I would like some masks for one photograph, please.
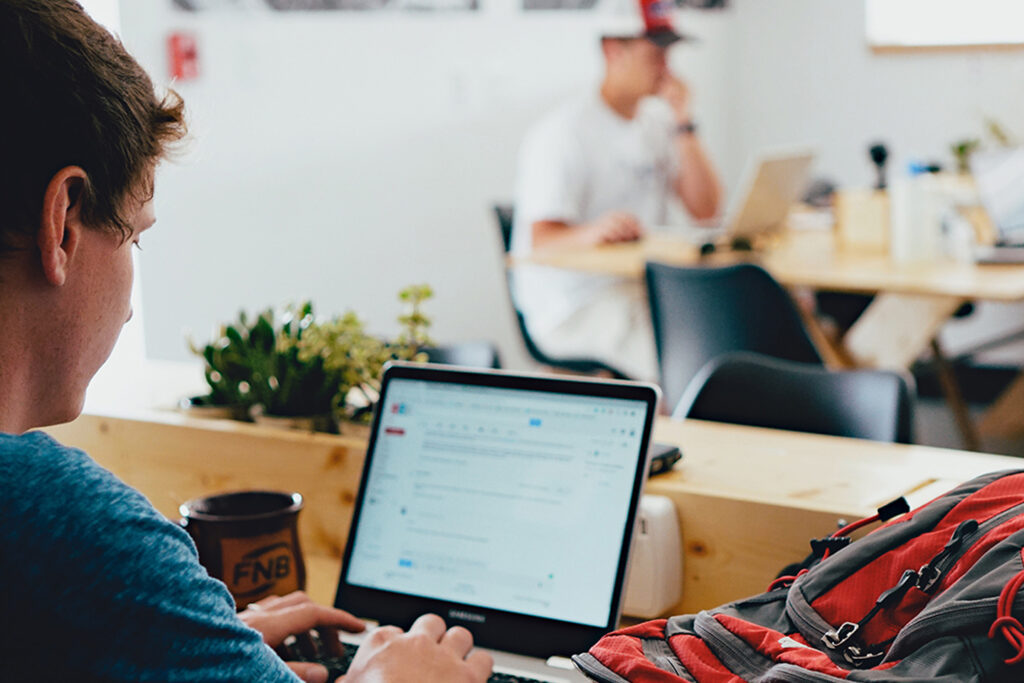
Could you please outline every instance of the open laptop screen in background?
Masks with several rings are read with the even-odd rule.
[[[982,204],[989,214],[998,231],[999,244],[1020,245],[1024,244],[1024,147],[1015,147],[975,153],[971,159],[971,168]]]
[[[349,584],[600,627],[607,625],[630,504],[648,409],[642,401],[394,378],[388,386],[377,431],[377,440],[347,572]]]

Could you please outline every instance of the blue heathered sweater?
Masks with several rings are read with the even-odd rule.
[[[76,449],[64,447],[43,433],[16,436],[0,434],[0,653],[0,681],[194,681],[207,683],[221,681],[293,683],[299,680],[262,641],[260,635],[237,619],[232,600],[223,583],[211,578],[198,563],[194,544],[184,531],[157,512],[145,498]]]

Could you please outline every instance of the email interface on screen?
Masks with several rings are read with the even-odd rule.
[[[606,625],[640,449],[646,406],[645,402],[393,378],[384,397],[378,435],[347,574],[349,584],[596,626]]]

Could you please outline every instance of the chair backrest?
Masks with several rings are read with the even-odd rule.
[[[496,204],[493,208],[495,212],[501,233],[505,253],[509,252],[511,248],[511,241],[514,222],[514,208],[512,205],[500,204]]]
[[[484,341],[472,341],[422,349],[427,356],[428,362],[469,367],[500,369],[501,367],[499,351],[494,344]]]
[[[575,373],[590,374],[603,374],[618,379],[630,379],[623,372],[599,360],[586,357],[553,357],[544,352],[535,342],[530,333],[524,316],[515,301],[513,281],[514,273],[509,270],[506,273],[509,295],[523,343],[528,353],[534,360],[542,365]],[[501,234],[504,250],[506,254],[510,251],[514,219],[514,206],[507,204],[495,204],[493,208]]]
[[[913,383],[909,376],[896,372],[876,370],[831,371],[821,366],[784,360],[747,352],[734,352],[717,357],[703,367],[687,388],[673,415],[676,419],[686,417],[754,426],[868,439],[887,442],[911,443],[913,438]]]
[[[647,286],[663,391],[667,405],[675,405],[689,382],[709,360],[729,351],[752,351],[789,360],[821,364],[822,360],[806,331],[799,313],[789,295],[764,269],[752,264],[712,267],[681,268],[658,263],[648,263],[646,269]]]

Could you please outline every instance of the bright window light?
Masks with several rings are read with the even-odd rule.
[[[1024,44],[1024,2],[1017,0],[866,0],[866,24],[868,43],[874,46],[893,47],[911,47],[974,46]]]

